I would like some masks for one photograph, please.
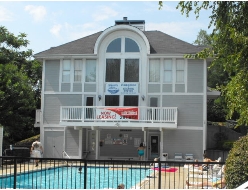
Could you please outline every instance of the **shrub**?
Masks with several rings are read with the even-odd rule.
[[[233,146],[233,143],[236,141],[224,141],[222,145],[223,149],[226,150],[231,150]]]
[[[227,185],[227,186],[229,189],[233,189],[237,187],[247,181],[248,181],[248,135],[245,136],[241,138],[233,144],[233,148],[230,151],[228,157],[226,161],[226,165],[225,178]]]

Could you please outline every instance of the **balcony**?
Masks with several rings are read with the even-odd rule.
[[[178,112],[176,107],[165,107],[161,108],[157,107],[118,107],[96,106],[60,106],[60,124],[64,126],[82,126],[95,127],[93,126],[108,128],[118,127],[143,128],[177,128],[177,124]]]

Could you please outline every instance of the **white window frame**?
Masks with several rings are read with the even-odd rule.
[[[172,84],[173,82],[173,59],[171,58],[166,58],[165,60],[164,58],[163,65],[163,83]],[[166,81],[165,79],[166,75],[165,73],[167,72],[170,73],[171,77],[170,75],[170,81]],[[167,62],[168,64],[169,62],[166,61],[169,61],[170,60],[170,64],[170,68],[166,66]]]
[[[185,59],[176,59],[176,70],[175,68],[176,75],[175,80],[176,78],[175,83],[178,84],[184,84],[185,82],[185,64],[186,66],[185,61]],[[183,74],[182,78],[179,74],[178,74],[179,72]],[[179,80],[179,76],[180,78],[182,80]]]
[[[82,81],[82,74],[83,62],[81,59],[75,59],[74,62],[74,72],[73,70],[74,75],[73,73],[74,79],[74,83],[81,83]],[[77,77],[76,76],[76,72],[75,74],[76,71],[80,73],[80,75],[78,75],[80,78],[81,76],[80,80],[76,80]],[[77,67],[78,65],[76,65],[78,62],[79,65],[78,69]]]
[[[70,83],[71,81],[71,68],[72,70],[71,60],[67,59],[63,59],[65,60],[62,60],[62,83]],[[67,80],[65,81],[64,75],[65,77],[64,72],[69,72],[69,78],[68,76],[69,80],[70,81]],[[66,65],[63,65],[67,63],[69,63],[69,68],[65,68],[64,66]]]

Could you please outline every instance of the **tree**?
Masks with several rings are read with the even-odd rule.
[[[212,11],[210,16],[211,20],[208,27],[215,26],[212,32],[213,40],[212,46],[205,49],[195,55],[189,55],[186,57],[204,58],[213,57],[213,65],[218,64],[227,73],[229,80],[227,84],[222,84],[220,87],[222,94],[224,95],[228,110],[228,118],[232,118],[233,115],[238,114],[238,125],[247,125],[248,123],[248,82],[248,41],[248,1],[210,1],[197,2],[187,1],[189,2],[182,1],[178,3],[177,9],[181,9],[182,14],[189,16],[189,14],[193,9],[198,19],[201,9],[211,9]]]
[[[41,75],[41,65],[38,61],[34,60],[30,60],[32,54],[32,50],[20,50],[26,48],[28,44],[28,40],[25,39],[26,35],[23,33],[21,33],[17,36],[11,33],[4,27],[0,25],[0,123],[4,128],[4,137],[4,144],[11,144],[15,142],[31,136],[38,133],[33,126],[34,122],[35,110],[39,104]]]
[[[233,147],[229,153],[226,163],[225,178],[227,182],[228,189],[234,189],[236,188],[247,181],[248,177],[248,159],[247,161],[248,153],[248,137],[247,135],[241,138],[233,144]]]
[[[197,39],[192,43],[196,45],[210,46],[212,43],[212,39],[210,35],[206,33],[208,32],[206,31],[201,29],[198,34],[197,37]]]

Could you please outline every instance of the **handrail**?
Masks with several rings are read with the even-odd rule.
[[[69,155],[64,151],[62,152],[70,159],[71,159]]]

